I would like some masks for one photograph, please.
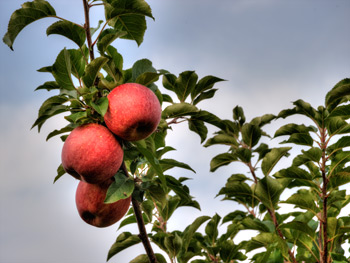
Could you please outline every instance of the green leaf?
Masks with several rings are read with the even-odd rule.
[[[282,143],[293,143],[299,145],[303,145],[312,147],[314,142],[312,137],[309,134],[305,133],[295,133],[290,136],[288,140],[281,142]]]
[[[67,106],[65,105],[61,105],[68,101],[68,98],[64,96],[60,95],[56,95],[51,97],[44,101],[40,108],[38,113],[38,117],[34,124],[33,124],[31,128],[33,128],[38,125],[38,129],[39,133],[42,126],[45,122],[48,119],[56,115],[69,110]]]
[[[218,144],[233,146],[238,146],[238,142],[236,140],[232,135],[224,134],[218,134],[213,137],[207,140],[205,144],[204,143],[204,147],[206,147]]]
[[[63,49],[59,54],[56,59],[55,63],[53,64],[52,73],[57,83],[59,84],[60,88],[68,90],[75,90],[75,87],[72,80],[71,75],[71,70],[72,68],[69,50]]]
[[[39,86],[35,89],[35,91],[45,89],[48,91],[53,90],[59,89],[60,88],[58,84],[56,83],[58,82],[52,81],[48,81],[43,84]]]
[[[256,230],[260,232],[270,232],[268,227],[261,221],[259,219],[255,218],[254,219],[250,217],[245,217],[241,222],[241,223],[245,230],[246,229]]]
[[[309,225],[304,223],[306,222],[296,221],[290,221],[292,222],[284,223],[279,225],[279,228],[284,229],[292,229],[298,231],[304,232],[305,233],[311,237],[315,237],[315,231],[308,226]]]
[[[53,69],[53,67],[51,66],[45,66],[47,67],[43,67],[37,70],[38,72],[47,73],[52,73]]]
[[[186,98],[190,95],[192,91],[195,87],[198,79],[198,75],[193,71],[186,71],[181,73],[180,73],[179,77],[176,79],[175,83],[174,90],[180,102],[185,102]]]
[[[120,31],[126,32],[128,33],[121,38],[133,40],[139,45],[143,42],[143,38],[147,27],[146,22],[145,16],[153,18],[151,9],[149,5],[143,0],[113,1],[115,0],[103,0],[105,8],[105,12],[106,20],[109,21],[109,25]]]
[[[247,259],[247,256],[244,255],[240,252],[237,250],[241,247],[239,245],[235,245],[232,240],[225,240],[222,244],[221,242],[220,252],[220,256],[224,261],[225,262],[234,262],[235,258],[236,259],[241,261]]]
[[[336,107],[335,109],[331,111],[329,115],[328,114],[327,118],[337,117],[340,117],[344,119],[349,119],[350,117],[350,104],[346,104],[348,105],[344,105]]]
[[[158,159],[156,157],[151,151],[144,147],[145,146],[141,143],[143,142],[133,142],[134,144],[137,148],[140,153],[141,151],[141,153],[151,165],[154,170],[155,170],[161,181],[164,189],[166,188],[166,180],[161,166]]]
[[[109,102],[107,97],[100,97],[96,102],[92,102],[91,104],[94,109],[103,117],[107,111],[108,109]]]
[[[43,115],[52,108],[52,106],[58,105],[62,105],[64,103],[68,101],[68,98],[64,96],[60,95],[55,95],[57,96],[53,96],[45,100],[39,109],[39,116],[42,115]]]
[[[227,199],[231,200],[233,196],[235,201],[236,200],[237,200],[241,202],[245,202],[249,204],[250,206],[254,207],[257,202],[257,198],[255,194],[247,183],[241,182],[240,181],[236,182],[228,181],[225,186],[225,187],[222,188],[218,194],[219,195],[225,195],[226,199]]]
[[[245,123],[246,119],[245,117],[243,108],[237,105],[238,106],[234,107],[232,113],[233,111],[233,120],[238,121],[240,125],[243,125]]]
[[[216,82],[224,81],[225,80],[214,76],[208,75],[210,76],[206,76],[199,80],[195,87],[191,92],[191,97],[192,101],[198,100],[196,97],[205,91],[212,89]],[[200,101],[196,102],[198,103]]]
[[[99,38],[97,44],[97,48],[102,55],[111,44],[114,41],[118,38],[120,38],[125,35],[127,33],[119,30],[108,28],[110,29],[105,29],[101,34]]]
[[[54,9],[47,1],[39,0],[35,0],[31,2],[26,2],[22,4],[22,8],[15,11],[11,16],[8,26],[7,32],[3,38],[3,42],[9,46],[13,51],[13,44],[17,36],[22,30],[25,27],[31,23],[42,18],[49,17],[53,17],[57,15]]]
[[[333,105],[332,104],[338,105],[345,97],[346,96],[350,96],[350,79],[348,78],[346,78],[337,83],[332,90],[327,93],[325,100],[325,104],[327,108],[331,108],[329,107]]]
[[[328,146],[327,151],[331,153],[334,152],[338,151],[346,147],[350,147],[350,136],[342,136],[337,142],[332,145]]]
[[[171,91],[175,91],[175,83],[177,78],[176,77],[174,74],[166,73],[168,74],[164,74],[163,77],[162,84],[165,89],[167,89]]]
[[[85,29],[83,27],[76,24],[70,21],[65,20],[63,21],[58,21],[49,26],[46,31],[47,35],[56,34],[66,37],[74,42],[80,47],[84,45],[86,37]]]
[[[146,200],[142,202],[141,205],[142,210],[147,217],[148,217],[148,221],[151,222],[153,217],[153,212],[155,208],[155,206],[152,200]]]
[[[99,57],[90,62],[90,64],[86,66],[85,72],[82,78],[83,81],[86,87],[90,87],[94,85],[99,72],[100,72],[101,68],[107,63],[109,59],[105,57]]]
[[[321,126],[322,121],[317,111],[308,103],[300,99],[293,103],[296,107],[297,114],[298,113],[308,117],[317,123]]]
[[[108,253],[107,260],[107,261],[115,255],[127,248],[131,247],[132,246],[141,242],[141,239],[136,235],[134,235],[129,232],[124,232],[119,235],[116,241],[111,247]]]
[[[285,201],[283,203],[293,204],[297,207],[299,207],[303,209],[305,209],[311,212],[315,215],[317,215],[319,211],[319,209],[316,205],[315,202],[315,198],[313,194],[309,191],[305,190],[300,190],[295,194],[294,194]]]
[[[157,73],[150,72],[146,72],[140,75],[139,75],[135,81],[135,83],[138,83],[145,86],[148,86],[157,81],[158,81],[159,77],[159,74]]]
[[[183,250],[186,252],[188,248],[193,236],[197,230],[202,224],[210,219],[212,219],[208,216],[201,216],[197,218],[187,227],[186,228],[183,233]]]
[[[266,114],[260,117],[257,117],[251,120],[250,123],[250,124],[259,126],[260,127],[261,127],[265,125],[270,123],[271,121],[276,119],[276,116],[272,114]]]
[[[245,244],[244,249],[247,251],[245,252],[249,252],[258,248],[263,247],[267,247],[272,244],[278,241],[278,237],[273,233],[260,233]]]
[[[184,103],[178,103],[170,105],[165,108],[162,113],[162,117],[165,118],[173,118],[186,116],[190,116],[198,112],[198,111],[197,107],[188,103],[182,102]]]
[[[88,117],[87,112],[85,111],[79,111],[81,112],[77,112],[72,114],[68,116],[65,116],[64,118],[69,121],[75,124],[79,122],[79,121]]]
[[[241,147],[242,148],[239,148],[232,152],[238,157],[238,159],[244,163],[250,163],[252,157],[252,153],[250,149],[245,148]]]
[[[349,261],[343,254],[335,253],[331,252],[331,257],[333,261],[331,262],[336,263],[348,263]]]
[[[108,46],[108,47],[106,50],[107,53],[110,58],[111,58],[107,63],[104,68],[111,77],[116,81],[118,81],[121,74],[122,74],[123,68],[123,59],[122,55],[118,53],[117,49],[112,46]]]
[[[342,185],[344,185],[350,183],[350,171],[340,171],[340,172],[333,174],[329,178],[328,190],[335,189]]]
[[[309,160],[317,163],[319,162],[322,156],[322,150],[320,148],[312,147],[312,148],[306,151],[304,150],[302,150],[303,155]]]
[[[303,124],[300,125],[291,123],[292,124],[288,124],[281,127],[276,131],[274,137],[289,135],[295,134],[302,133],[316,132],[317,131],[315,127],[311,126],[306,126]]]
[[[208,130],[203,121],[199,120],[197,120],[192,118],[188,120],[189,129],[194,132],[198,134],[199,135],[201,139],[201,143],[203,143],[205,140],[207,136]]]
[[[159,160],[160,165],[162,166],[162,170],[165,171],[175,167],[177,167],[189,170],[195,173],[195,169],[194,171],[189,165],[182,162],[180,162],[176,160],[172,159],[168,159],[164,158],[164,159]]]
[[[61,113],[69,111],[68,107],[64,105],[53,105],[50,109],[43,114],[39,115],[38,117],[32,126],[31,129],[35,127],[36,126],[38,126],[38,132],[40,132],[42,125],[50,118]]]
[[[340,152],[336,154],[334,158],[332,158],[331,163],[329,170],[329,176],[332,176],[338,169],[343,167],[346,163],[350,162],[350,152],[348,151],[343,151],[345,152]]]
[[[226,165],[230,164],[230,163],[238,160],[237,156],[233,154],[229,153],[223,153],[216,156],[211,160],[210,165],[210,171],[213,172],[220,167]]]
[[[259,155],[259,159],[258,159],[259,161],[263,159],[266,155],[266,154],[270,152],[270,150],[268,145],[264,143],[262,143],[256,148],[255,148],[253,152],[257,152]]]
[[[255,146],[259,141],[261,137],[261,129],[258,127],[260,126],[249,124],[250,123],[245,123],[242,128],[242,136],[243,142],[251,148]]]
[[[175,232],[175,234],[171,234],[166,236],[164,240],[164,244],[170,254],[171,257],[174,257],[179,253],[182,246],[182,240],[180,236]]]
[[[350,133],[350,124],[348,123],[340,117],[335,117],[331,118],[328,118],[326,122],[326,126],[330,135],[349,133]]]
[[[99,20],[97,26],[95,27],[90,27],[90,32],[91,36],[94,35],[95,32],[97,32],[101,25],[104,21],[103,20]]]
[[[222,221],[222,224],[227,223],[225,222],[236,221],[236,220],[240,221],[246,217],[246,213],[238,210],[235,211],[230,213],[225,216]]]
[[[215,94],[217,90],[218,89],[212,89],[210,90],[205,92],[199,93],[201,94],[194,99],[196,100],[193,100],[193,105],[197,105],[200,101],[212,98],[212,96],[213,98]]]
[[[158,75],[157,71],[156,70],[153,66],[151,61],[147,59],[142,59],[137,61],[133,64],[132,71],[132,80],[135,81],[143,74],[146,73],[153,73],[157,75]]]
[[[279,171],[275,174],[273,175],[277,178],[288,178],[293,179],[297,182],[299,186],[309,186],[318,189],[318,185],[314,182],[312,176],[306,171],[305,170],[295,166],[291,166],[291,167]]]
[[[199,204],[195,201],[193,201],[193,197],[190,194],[189,188],[185,185],[181,183],[180,178],[179,180],[171,176],[167,175],[166,174],[167,185],[169,189],[173,190],[180,199],[180,204],[179,202],[178,206],[191,206],[200,210],[200,208]]]
[[[85,70],[86,64],[86,63],[85,59],[80,50],[73,49],[69,49],[68,51],[70,55],[71,71],[72,74],[78,79],[80,79],[83,75]]]
[[[191,118],[192,120],[196,119],[215,126],[221,129],[226,130],[227,127],[225,122],[215,115],[207,111],[201,110],[197,112],[193,112],[195,113],[191,114]]]
[[[150,261],[147,255],[145,254],[141,254],[143,255],[140,255],[135,258],[128,263],[150,263]],[[167,262],[162,254],[156,253],[155,254],[157,261],[157,263],[167,263]]]
[[[219,233],[218,230],[218,226],[221,219],[221,217],[217,214],[215,214],[207,224],[205,228],[205,232],[209,239],[212,244],[214,243]]]
[[[263,179],[259,180],[255,187],[253,191],[259,200],[267,207],[272,210],[276,207],[275,206],[279,201],[280,196],[282,193],[285,187],[284,186],[278,179],[274,179],[266,175]]]
[[[128,177],[123,173],[122,172],[118,172],[114,177],[114,181],[109,187],[105,198],[104,203],[113,203],[118,201],[119,200],[128,198],[133,192],[135,185],[133,180],[129,177]]]
[[[55,178],[54,179],[54,183],[63,176],[66,172],[63,167],[61,163],[57,169],[57,174]]]
[[[270,152],[266,154],[262,161],[261,168],[265,176],[269,175],[272,170],[281,158],[285,156],[288,156],[288,151],[292,148],[290,147],[283,147],[281,148],[272,148]]]
[[[46,137],[46,141],[53,137],[57,135],[59,135],[63,133],[65,133],[70,132],[77,126],[75,125],[70,124],[64,127],[59,130],[55,130],[48,134],[47,139]]]

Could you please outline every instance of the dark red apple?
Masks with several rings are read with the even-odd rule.
[[[116,138],[105,126],[95,123],[91,123],[75,128],[67,138],[63,146],[61,157],[64,170],[76,178],[83,181],[94,184],[101,183],[113,177],[119,169],[123,160],[123,150],[120,144]]]
[[[106,204],[104,202],[108,188],[110,184],[108,181],[102,184],[90,184],[81,181],[78,185],[76,192],[76,203],[77,209],[81,218],[87,223],[96,227],[106,227],[111,225],[119,221],[127,212],[129,208],[131,200],[131,196],[125,199],[122,199],[114,203]]]
[[[104,117],[105,123],[110,130],[119,137],[128,141],[135,141],[147,138],[151,134],[156,130],[161,118],[161,106],[157,97],[150,89],[145,86],[135,83],[127,83],[116,87],[108,94],[109,105],[108,109]]]

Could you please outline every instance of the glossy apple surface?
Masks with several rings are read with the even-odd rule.
[[[129,208],[131,200],[131,196],[125,199],[122,199],[114,203],[108,204],[104,204],[105,197],[110,183],[105,183],[100,185],[96,184],[89,184],[85,182],[81,181],[78,185],[76,192],[76,203],[77,209],[81,218],[87,223],[96,227],[107,227],[119,221],[127,212]]]
[[[148,88],[142,85],[135,83],[126,83],[114,88],[108,95],[109,105],[108,109],[104,117],[105,123],[110,130],[119,137],[128,141],[137,141],[146,138],[156,130],[161,118],[161,107],[157,96]]]
[[[63,146],[61,157],[62,161],[62,165],[66,172],[78,179],[90,183],[101,183],[113,177],[119,169],[123,160],[123,150],[119,142],[116,138],[105,126],[95,123],[91,123],[75,128],[67,138]]]

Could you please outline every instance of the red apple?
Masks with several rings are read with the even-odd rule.
[[[63,146],[61,157],[62,161],[62,165],[65,171],[74,177],[80,180],[95,184],[103,182],[113,177],[119,169],[123,160],[123,150],[120,144],[114,135],[104,126],[95,123],[91,123],[75,128],[67,138]]]
[[[108,188],[110,184],[108,181],[102,184],[89,184],[85,182],[81,181],[78,185],[76,192],[76,203],[77,209],[81,218],[87,223],[94,226],[99,227],[106,227],[111,225],[115,223],[121,219],[127,212],[129,208],[131,200],[131,196],[125,199],[122,199],[114,203],[106,204],[104,202]]]
[[[161,118],[161,107],[157,97],[148,87],[135,83],[128,83],[115,87],[108,96],[109,106],[104,118],[107,127],[115,134],[121,138],[128,141],[135,141],[147,138],[151,134],[156,130]]]

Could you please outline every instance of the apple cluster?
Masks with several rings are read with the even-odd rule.
[[[130,205],[131,200],[130,196],[126,198],[110,204],[104,203],[107,191],[114,179],[114,175],[118,172],[123,162],[124,153],[121,141],[138,141],[146,138],[155,131],[160,121],[161,115],[161,107],[158,99],[154,93],[148,88],[142,85],[135,83],[126,83],[114,88],[107,96],[109,104],[108,109],[104,117],[105,125],[96,123],[85,124],[74,129],[69,135],[64,143],[61,156],[62,160],[62,165],[65,171],[80,181],[76,191],[76,204],[80,217],[87,223],[97,227],[107,227],[119,221],[126,213]]]

